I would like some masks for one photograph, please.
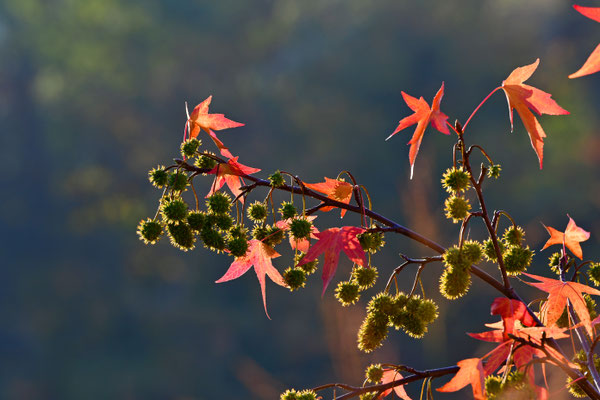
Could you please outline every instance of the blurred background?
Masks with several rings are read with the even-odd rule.
[[[211,110],[247,125],[219,135],[244,164],[262,169],[261,178],[278,169],[290,171],[313,183],[348,169],[370,190],[375,210],[447,246],[455,242],[459,228],[444,218],[441,174],[450,164],[453,138],[428,128],[416,162],[414,179],[409,181],[408,145],[411,128],[384,142],[400,119],[410,114],[399,91],[431,101],[443,80],[447,88],[441,110],[464,122],[474,107],[516,67],[541,59],[540,67],[528,83],[549,92],[572,115],[540,118],[547,135],[543,172],[518,117],[511,135],[504,95],[496,93],[469,125],[468,141],[483,145],[504,170],[500,181],[486,183],[489,208],[508,210],[527,231],[528,244],[537,250],[532,271],[545,274],[550,250],[539,253],[547,235],[540,222],[564,230],[568,213],[593,236],[583,246],[585,256],[598,259],[600,228],[600,134],[599,130],[600,74],[569,81],[599,41],[600,26],[573,11],[570,1],[544,0],[365,1],[361,0],[196,1],[170,0],[1,0],[0,5],[0,224],[1,228],[0,331],[0,399],[276,399],[285,388],[307,388],[330,382],[362,383],[364,368],[372,361],[401,363],[424,369],[451,365],[463,358],[483,355],[492,348],[467,337],[464,331],[483,331],[494,294],[476,280],[468,297],[452,302],[440,299],[437,287],[441,266],[429,265],[424,277],[427,294],[439,302],[441,315],[422,341],[394,331],[383,348],[367,356],[356,350],[356,333],[372,290],[359,305],[343,309],[333,298],[334,283],[322,299],[319,274],[310,278],[307,288],[295,293],[267,282],[270,321],[264,313],[256,278],[252,272],[232,282],[215,285],[233,259],[198,248],[185,254],[164,242],[145,247],[134,232],[140,219],[154,215],[160,193],[147,182],[148,170],[177,156],[185,120],[184,101],[193,105],[214,94]],[[432,254],[428,249],[389,235],[384,250],[372,259],[384,277],[399,263],[399,251],[415,257]],[[319,227],[359,224],[358,217],[332,212],[317,219]],[[352,265],[342,259],[335,279],[346,279]],[[515,279],[515,284],[530,300],[540,296]],[[281,271],[292,263],[285,255],[273,262]],[[414,270],[401,277],[409,290]],[[420,384],[407,388],[418,397]],[[208,179],[196,188],[208,191]]]

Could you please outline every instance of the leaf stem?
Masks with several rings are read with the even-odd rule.
[[[463,127],[463,133],[470,121],[477,112],[486,101],[498,90],[502,88],[501,86],[500,86],[496,88],[486,96],[470,115]]]

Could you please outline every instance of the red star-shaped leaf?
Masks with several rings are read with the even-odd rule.
[[[474,399],[479,400],[487,399],[484,393],[484,380],[485,378],[483,369],[482,360],[478,358],[472,358],[459,361],[457,364],[460,368],[456,374],[448,383],[437,389],[437,391],[444,392],[454,392],[459,390],[468,385],[472,386]]]
[[[266,315],[270,319],[267,309],[266,302],[266,292],[265,275],[269,277],[272,281],[281,286],[287,286],[279,272],[273,267],[271,259],[281,256],[273,248],[256,239],[249,240],[249,247],[246,255],[236,258],[227,271],[216,283],[220,283],[236,279],[244,274],[253,266],[257,276],[260,286]]]
[[[542,310],[542,319],[546,326],[550,326],[554,325],[563,312],[567,304],[567,299],[569,300],[574,310],[581,322],[586,328],[592,337],[592,325],[589,314],[583,294],[586,293],[596,295],[600,295],[600,291],[585,285],[575,282],[566,282],[526,273],[524,274],[540,282],[524,282],[527,284],[549,293],[547,301]]]
[[[350,202],[353,191],[353,185],[342,180],[332,179],[325,177],[325,181],[323,182],[311,184],[309,183],[304,183],[305,187],[324,194],[330,199],[338,201],[347,204]],[[331,206],[321,208],[321,211],[328,212],[336,207]],[[345,209],[341,209],[341,218],[343,218],[347,210]]]
[[[446,122],[449,117],[440,111],[440,106],[441,100],[444,94],[444,82],[435,96],[431,108],[423,97],[417,98],[411,96],[404,92],[401,92],[406,103],[415,113],[399,121],[399,124],[395,130],[386,140],[390,139],[394,135],[402,130],[415,124],[418,124],[411,139],[408,143],[411,146],[409,152],[409,160],[411,168],[411,180],[413,175],[414,165],[425,130],[430,122],[435,129],[445,134],[450,134]]]
[[[502,319],[504,327],[504,331],[507,340],[509,334],[513,333],[515,321],[520,321],[525,326],[534,326],[535,322],[529,313],[525,304],[517,300],[505,298],[496,298],[492,304],[491,309],[491,315],[499,315]]]
[[[530,78],[539,65],[539,58],[534,63],[521,67],[515,69],[502,84],[501,88],[504,90],[508,102],[511,131],[513,130],[513,109],[516,109],[529,135],[532,146],[538,157],[541,169],[543,165],[543,140],[546,136],[545,132],[530,109],[534,111],[538,114],[561,115],[569,114],[569,112],[560,107],[552,98],[550,94],[523,83],[526,80]]]
[[[343,251],[351,261],[362,266],[366,266],[366,259],[365,254],[359,241],[357,235],[364,232],[365,228],[346,226],[341,228],[333,228],[314,234],[320,240],[311,246],[306,254],[298,265],[299,266],[303,265],[317,258],[320,254],[325,253],[325,257],[323,267],[322,279],[324,285],[323,290],[323,294],[334,275],[337,267],[340,252]]]
[[[216,191],[220,190],[225,183],[236,198],[241,192],[240,188],[244,182],[241,176],[249,175],[260,171],[260,169],[249,167],[237,162],[239,157],[235,157],[230,159],[229,159],[227,163],[221,163],[216,166],[210,171],[207,173],[216,175],[215,179],[207,196],[207,197],[211,195]],[[243,198],[240,197],[240,201],[243,202]]]
[[[588,58],[582,67],[577,71],[568,77],[572,79],[595,73],[600,71],[600,45],[598,45]],[[600,22],[600,7],[585,7],[577,5],[572,6],[580,13],[585,16],[598,22]]]
[[[557,244],[566,246],[574,255],[580,259],[582,259],[582,250],[579,243],[588,240],[590,236],[590,233],[577,226],[574,220],[569,215],[569,222],[564,233],[557,230],[551,227],[544,226],[550,235],[550,237],[542,249],[543,250],[552,245]]]

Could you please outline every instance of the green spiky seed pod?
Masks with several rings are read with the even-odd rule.
[[[438,311],[438,307],[433,300],[427,299],[423,299],[420,304],[417,314],[424,323],[429,324],[433,322],[439,315]]]
[[[280,397],[280,400],[298,400],[297,394],[299,393],[297,391],[293,389],[288,389],[290,390],[286,390]]]
[[[417,316],[411,315],[410,314],[404,319],[403,324],[403,328],[406,333],[410,336],[414,338],[422,338],[428,330],[426,323]]]
[[[441,181],[443,186],[449,194],[455,193],[464,190],[468,189],[470,185],[470,175],[462,166],[458,168],[454,167],[450,168],[445,172]]]
[[[381,292],[372,297],[367,306],[367,313],[381,313],[384,315],[389,316],[393,315],[397,313],[397,308],[393,297],[389,293]]]
[[[285,185],[285,182],[283,176],[279,170],[274,173],[268,177],[268,179],[272,187],[280,187]]]
[[[232,216],[228,214],[218,214],[214,215],[213,213],[213,217],[212,220],[214,221],[214,225],[219,229],[223,231],[228,231],[233,225],[234,221]]]
[[[488,170],[487,175],[489,178],[493,178],[495,179],[499,178],[501,170],[501,166],[498,164],[493,164],[491,165],[490,165]]]
[[[183,222],[187,219],[188,213],[188,206],[183,200],[179,198],[174,199],[165,201],[161,204],[161,214],[165,222],[169,224],[178,224]]]
[[[401,309],[405,307],[407,303],[409,298],[408,295],[403,292],[398,292],[394,297],[394,304],[396,308],[397,309]]]
[[[389,317],[389,324],[395,328],[397,330],[403,329],[405,325],[407,322],[411,317],[410,313],[404,309],[400,309],[395,315]]]
[[[378,397],[377,392],[366,392],[368,393],[364,393],[359,396],[359,400],[374,400]]]
[[[157,188],[162,188],[166,186],[168,182],[169,175],[164,166],[160,165],[155,168],[149,171],[148,175],[150,183]]]
[[[230,212],[232,205],[231,198],[228,194],[223,192],[218,191],[215,192],[206,199],[206,205],[209,212],[216,214],[226,214]]]
[[[471,277],[467,269],[461,269],[447,268],[440,277],[440,293],[445,297],[451,300],[461,297],[467,293],[471,283]]]
[[[384,371],[381,365],[382,364],[372,364],[367,367],[365,374],[366,378],[366,380],[369,382],[376,384],[380,383],[383,377],[383,373]]]
[[[194,164],[198,168],[210,170],[214,169],[217,164],[217,161],[211,157],[207,155],[201,155],[201,156],[197,158]],[[214,156],[214,153],[209,153],[209,154]]]
[[[509,245],[520,246],[524,238],[525,234],[524,230],[519,226],[511,226],[506,229],[503,236],[503,240]]]
[[[301,391],[297,395],[297,400],[316,400],[317,398],[317,394],[312,390],[307,390],[309,389]]]
[[[384,236],[383,232],[365,232],[357,236],[362,247],[365,252],[375,253],[381,249],[385,245]]]
[[[313,227],[312,222],[305,218],[295,218],[289,224],[291,238],[292,237],[296,240],[309,238]]]
[[[258,222],[262,221],[266,219],[268,215],[268,210],[266,206],[263,202],[256,201],[248,206],[247,214],[250,220],[255,221],[253,222]]]
[[[185,157],[190,158],[194,156],[201,145],[201,141],[195,138],[190,138],[182,143],[180,147],[180,150],[183,157]]]
[[[506,271],[508,275],[517,275],[525,271],[530,264],[531,264],[534,253],[529,247],[513,246],[509,246],[504,255],[504,264]]]
[[[447,249],[443,256],[443,261],[444,265],[448,268],[461,270],[465,270],[469,268],[471,264],[469,260],[465,255],[463,250],[462,250],[456,246]]]
[[[229,231],[229,235],[233,238],[244,237],[242,238],[247,238],[247,229],[242,225],[236,225],[232,227],[231,227]]]
[[[232,256],[236,257],[241,257],[247,254],[248,246],[248,242],[245,236],[237,236],[235,237],[230,237],[227,243],[227,248]]]
[[[388,330],[388,318],[385,314],[378,312],[373,313],[369,313],[359,329],[358,336],[358,348],[362,351],[368,353],[381,346],[387,336]]]
[[[405,306],[406,311],[410,314],[416,316],[418,313],[419,307],[422,301],[419,295],[413,295],[412,297],[408,298],[408,299]]]
[[[168,175],[168,185],[173,191],[177,191],[179,192],[184,191],[189,184],[188,178],[187,174],[180,172],[174,172]]]
[[[571,395],[576,398],[584,398],[588,397],[584,390],[580,388],[578,384],[573,382],[573,380],[571,377],[567,377],[567,381],[568,390]]]
[[[335,296],[343,306],[348,306],[356,303],[360,297],[360,293],[358,283],[351,281],[341,281],[338,285],[335,290]]]
[[[296,290],[305,286],[306,280],[306,273],[300,268],[295,267],[293,268],[287,268],[282,275],[285,282],[291,291]]]
[[[368,267],[363,267],[358,265],[353,268],[352,273],[352,279],[357,282],[361,290],[367,289],[373,286],[376,281],[378,276],[378,272],[376,268],[372,266]]]
[[[217,230],[209,226],[205,226],[200,233],[200,237],[204,243],[204,246],[210,250],[214,251],[219,252],[225,249],[226,245],[225,239],[223,237]]]
[[[202,212],[193,210],[189,212],[187,219],[188,224],[190,225],[191,229],[197,232],[201,231],[203,228],[205,224],[206,220],[206,214]]]
[[[489,399],[493,399],[500,393],[502,389],[503,381],[502,377],[495,375],[489,375],[485,380],[485,391]]]
[[[600,263],[591,263],[588,272],[588,276],[595,286],[600,286]]]
[[[312,261],[302,265],[299,268],[303,269],[307,275],[309,275],[313,273],[317,270],[318,263],[318,259],[316,259]],[[294,265],[296,265],[297,266],[305,255],[307,253],[299,253],[295,256]]]
[[[452,220],[455,223],[461,222],[468,214],[471,208],[470,202],[462,196],[453,195],[446,199],[445,203],[445,214],[447,218]]]
[[[266,237],[268,233],[268,228],[264,226],[260,225],[255,225],[255,226],[252,232],[252,237],[257,240],[263,241]]]
[[[163,231],[162,225],[158,222],[149,218],[140,222],[137,229],[137,233],[140,239],[146,244],[155,244],[160,237]]]
[[[275,224],[267,227],[266,237],[264,238],[263,242],[269,246],[274,247],[282,242],[285,237],[285,232],[279,228]]]
[[[471,264],[477,264],[481,261],[482,255],[482,247],[480,243],[476,241],[468,240],[463,243],[462,252],[466,263]]]
[[[173,246],[182,250],[187,251],[193,249],[195,244],[196,238],[193,233],[192,229],[186,224],[181,223],[179,224],[168,224],[167,229],[171,242]]]
[[[288,219],[292,218],[297,215],[296,214],[297,212],[295,207],[293,203],[291,202],[282,202],[279,211],[283,219]]]
[[[491,239],[487,239],[487,240],[483,242],[483,254],[487,260],[491,262],[495,262],[497,261],[497,257],[493,242]],[[498,244],[501,254],[503,255],[506,247],[503,242],[499,241],[498,240]]]

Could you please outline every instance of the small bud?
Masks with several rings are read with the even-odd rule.
[[[292,202],[282,202],[279,211],[283,219],[288,219],[293,218],[296,214],[297,212],[295,207]]]
[[[169,224],[177,224],[181,223],[185,221],[188,215],[188,206],[183,200],[179,198],[164,201],[161,205],[161,214],[165,222]]]
[[[305,286],[306,280],[306,273],[300,268],[288,268],[284,271],[283,276],[284,281],[287,285],[291,291],[296,290]]]
[[[470,175],[462,166],[458,168],[453,167],[448,169],[444,174],[442,180],[442,185],[448,193],[454,193],[468,189],[470,185]]]
[[[169,175],[164,166],[160,165],[155,168],[149,171],[149,181],[157,188],[164,188],[167,184]]]
[[[184,191],[189,184],[187,174],[180,172],[174,172],[168,175],[168,185],[173,191],[177,191],[179,192]]]
[[[276,172],[269,176],[268,179],[270,182],[271,186],[276,187],[280,187],[285,185],[285,182],[283,176],[280,171],[276,171]]]
[[[517,275],[525,271],[530,264],[531,264],[534,253],[529,247],[523,247],[519,246],[509,246],[505,253],[503,258],[506,271],[509,275]]]
[[[190,138],[182,143],[180,147],[181,153],[183,157],[191,158],[192,157],[196,154],[196,152],[201,145],[201,141],[195,138]]]
[[[247,214],[250,219],[255,222],[262,221],[266,219],[268,215],[268,211],[266,205],[262,202],[256,201],[248,206]]]
[[[140,221],[138,226],[137,233],[140,239],[146,244],[155,244],[160,237],[163,231],[162,225],[158,222],[148,218],[148,219]]]
[[[445,214],[447,218],[452,220],[455,223],[461,222],[468,214],[471,208],[470,202],[462,196],[451,195],[445,202]]]
[[[335,296],[340,302],[344,306],[348,306],[354,304],[359,300],[360,294],[359,287],[357,283],[352,281],[343,281],[338,284],[335,290]]]

